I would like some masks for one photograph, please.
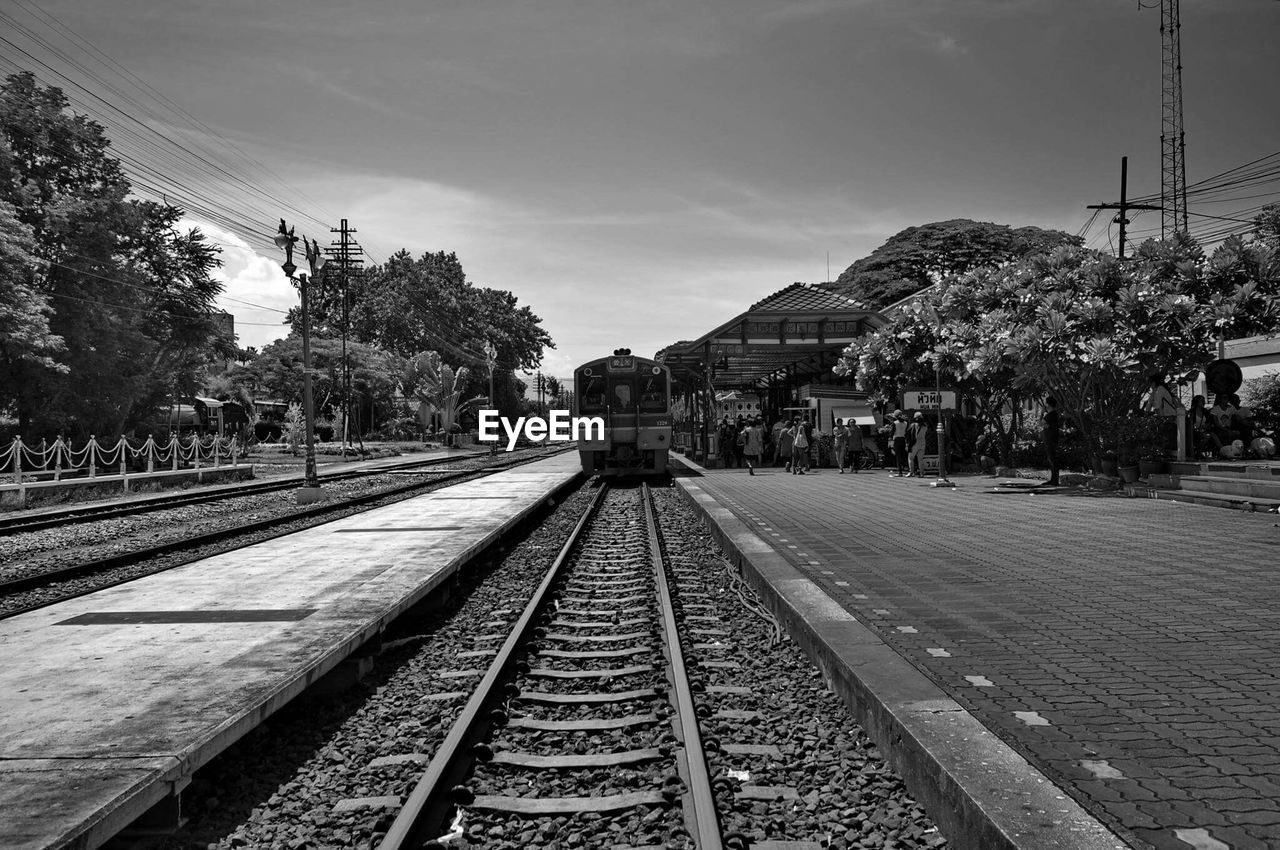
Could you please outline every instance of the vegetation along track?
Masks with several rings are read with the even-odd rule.
[[[207,557],[326,522],[338,517],[403,499],[478,476],[497,472],[563,451],[559,448],[506,457],[493,464],[472,460],[473,469],[456,469],[406,484],[376,488],[348,496],[337,496],[310,507],[288,506],[265,517],[239,521],[230,516],[210,528],[196,531],[184,523],[173,525],[154,535],[162,540],[145,545],[123,544],[113,552],[85,559],[75,557],[71,563],[56,549],[39,557],[21,554],[28,548],[21,537],[7,542],[18,555],[17,560],[0,566],[0,618],[8,617]],[[96,540],[87,547],[97,551],[106,545]],[[83,528],[92,542],[95,525]],[[33,534],[53,534],[48,530]]]
[[[690,779],[680,774],[679,753],[688,747],[666,668],[649,546],[635,490],[616,490],[602,506],[561,580],[546,586],[547,573],[592,495],[585,488],[571,495],[521,541],[459,575],[460,590],[439,607],[397,620],[368,676],[346,692],[302,696],[197,773],[182,802],[189,822],[159,848],[352,847],[371,850],[389,842],[396,817],[410,818],[407,803],[455,730],[464,705],[475,698],[467,683],[482,681],[539,586],[560,595],[535,619],[531,643],[519,644],[510,677],[500,678],[494,704],[476,716],[492,727],[477,749],[453,747],[462,758],[493,755],[438,783],[448,793],[436,810],[441,824],[422,824],[422,841],[451,836],[448,847],[564,850],[693,847],[697,841],[683,805]],[[768,617],[687,505],[667,488],[652,492],[666,572],[716,807],[722,846],[798,850],[862,848],[941,848],[947,843],[815,670]],[[528,814],[481,807],[486,798],[606,797],[658,789],[653,801],[618,810]],[[502,754],[609,755],[656,748],[654,759],[607,768],[523,767]],[[647,665],[653,670],[604,678],[563,678],[534,672]],[[635,650],[639,653],[599,658],[577,658],[550,653]],[[609,691],[608,702],[560,701],[593,690]],[[555,636],[614,637],[640,633],[615,641],[565,641]],[[612,701],[647,687],[653,696]],[[454,786],[462,798],[472,803],[454,808]]]
[[[57,510],[0,517],[0,536],[63,527],[72,524],[129,516],[182,506],[201,504],[253,494],[274,492],[299,488],[302,482],[295,477],[219,486],[215,489],[193,489],[144,499],[80,505]],[[378,466],[341,472],[321,473],[318,477],[322,484],[381,474],[415,470],[452,463],[480,456],[476,453],[446,457],[434,457],[392,466]]]

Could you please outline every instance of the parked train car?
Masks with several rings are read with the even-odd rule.
[[[589,439],[580,439],[578,445],[583,470],[590,474],[621,475],[653,475],[665,473],[672,439],[671,386],[669,369],[656,361],[632,355],[629,349],[617,349],[612,355],[587,362],[576,369],[574,375],[576,414],[581,417],[601,417],[605,424],[603,439],[592,433]]]

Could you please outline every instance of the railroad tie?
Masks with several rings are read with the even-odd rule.
[[[610,753],[599,753],[542,755],[524,752],[500,751],[494,754],[492,763],[532,769],[584,769],[628,765],[661,759],[663,755],[659,748],[653,747]]]
[[[523,798],[498,795],[477,795],[471,806],[472,808],[487,809],[525,815],[540,816],[569,815],[580,813],[600,813],[624,810],[640,805],[668,805],[667,801],[661,790],[643,790],[608,796],[590,797]]]

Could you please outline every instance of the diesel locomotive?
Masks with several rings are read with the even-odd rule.
[[[655,475],[665,473],[672,439],[671,386],[669,369],[659,362],[632,355],[630,349],[616,349],[612,355],[584,363],[574,371],[576,414],[581,417],[601,417],[604,422],[603,438],[589,430],[587,439],[579,439],[578,447],[583,470],[590,474],[619,475]]]

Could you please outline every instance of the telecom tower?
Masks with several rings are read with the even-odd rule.
[[[1188,231],[1186,201],[1185,149],[1180,49],[1180,21],[1179,0],[1161,0],[1162,72],[1162,109],[1161,154],[1162,185],[1161,196],[1161,237],[1166,240],[1178,232]]]

